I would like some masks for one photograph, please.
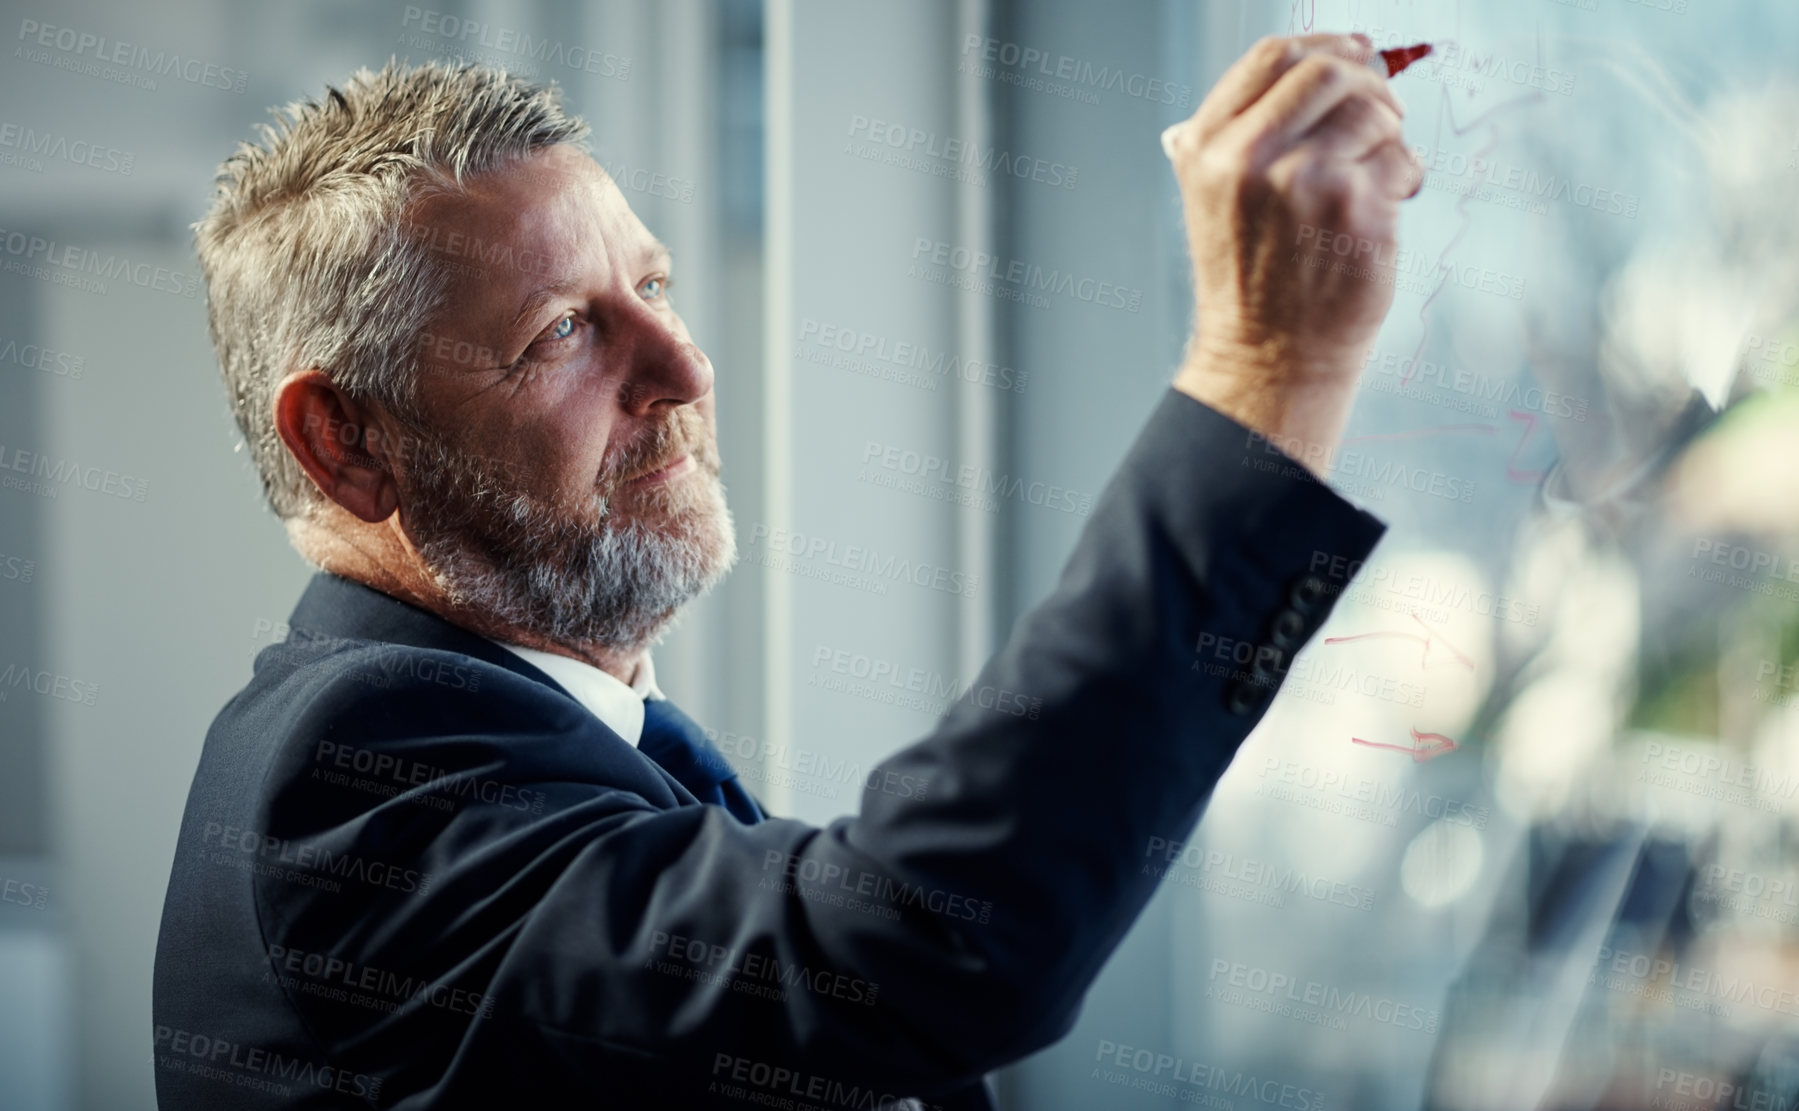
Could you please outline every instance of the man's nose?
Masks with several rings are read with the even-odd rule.
[[[645,416],[657,405],[676,406],[693,403],[706,395],[712,389],[713,373],[709,360],[677,324],[646,309],[631,322],[635,332],[632,355],[625,379],[620,384],[620,405],[624,411],[634,416]]]

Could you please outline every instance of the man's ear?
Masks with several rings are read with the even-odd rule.
[[[295,371],[278,385],[273,402],[276,432],[298,462],[328,498],[364,522],[379,523],[388,519],[399,506],[398,491],[386,449],[390,441],[384,427],[369,427],[382,416],[371,407],[355,401],[319,369]]]

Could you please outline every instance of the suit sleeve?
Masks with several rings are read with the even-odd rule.
[[[521,722],[504,683],[401,710],[370,692],[309,724],[310,735],[349,736],[407,759],[521,778],[517,791],[543,794],[542,810],[467,804],[440,818],[400,800],[319,822],[318,798],[278,796],[271,822],[311,826],[305,838],[332,852],[400,860],[429,881],[419,890],[357,899],[280,886],[265,891],[265,930],[298,951],[352,952],[365,965],[461,984],[483,1000],[480,1017],[453,1027],[428,1007],[366,1016],[332,1034],[323,1002],[289,995],[348,1067],[385,1071],[395,1094],[512,1071],[511,1096],[554,1078],[595,1091],[653,1085],[670,1076],[743,1083],[771,1076],[930,1097],[1049,1043],[1070,1027],[1086,988],[1154,890],[1141,865],[1150,838],[1190,831],[1217,779],[1263,711],[1290,659],[1328,615],[1332,594],[1319,568],[1362,559],[1384,529],[1232,421],[1170,389],[1103,492],[1058,583],[929,735],[874,770],[926,785],[922,793],[867,791],[858,813],[821,828],[783,819],[745,827],[714,806],[669,807],[650,781],[577,782],[552,770],[591,740],[573,715]]]

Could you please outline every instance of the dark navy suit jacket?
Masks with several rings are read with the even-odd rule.
[[[224,707],[208,733],[185,811],[163,914],[153,985],[158,1100],[165,1109],[868,1107],[910,1096],[930,1107],[990,1107],[982,1074],[1053,1042],[1070,1028],[1084,993],[1156,885],[1142,865],[1152,838],[1182,839],[1298,650],[1335,601],[1325,568],[1362,559],[1383,529],[1222,415],[1170,389],[1106,487],[1053,594],[1027,614],[972,687],[1014,692],[1013,699],[963,698],[924,739],[894,754],[869,780],[923,788],[866,790],[857,813],[822,828],[778,818],[747,826],[695,798],[538,670],[489,641],[372,589],[329,575],[316,576],[293,613],[289,638],[260,652],[250,684]]]

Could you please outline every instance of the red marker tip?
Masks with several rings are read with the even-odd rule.
[[[1375,69],[1384,70],[1386,76],[1390,78],[1396,76],[1416,62],[1432,53],[1434,48],[1431,44],[1425,43],[1411,46],[1395,48],[1380,51],[1370,63]]]

